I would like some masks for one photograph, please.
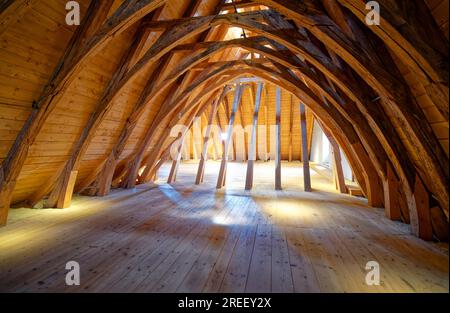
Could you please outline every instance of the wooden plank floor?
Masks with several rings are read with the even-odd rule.
[[[72,207],[62,210],[12,209],[8,226],[0,229],[0,292],[277,292],[448,292],[448,244],[425,243],[409,234],[409,226],[387,220],[382,209],[369,208],[365,199],[338,194],[327,177],[312,170],[313,193],[302,192],[302,169],[300,163],[282,163],[283,191],[274,192],[274,163],[256,163],[254,189],[250,192],[244,191],[245,177],[245,165],[236,163],[229,163],[226,189],[215,191],[219,162],[208,161],[205,174],[205,183],[201,186],[193,185],[197,164],[191,161],[181,164],[177,182],[171,186],[164,183],[168,170],[167,165],[162,168],[158,184],[138,186],[135,190],[115,190],[105,198],[75,196]],[[65,264],[72,260],[81,264],[81,286],[65,286]],[[365,285],[366,263],[373,260],[380,263],[381,286],[369,286]]]

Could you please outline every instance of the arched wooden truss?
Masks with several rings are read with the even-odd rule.
[[[365,5],[361,0],[281,0],[235,1],[234,5],[219,0],[216,10],[208,15],[193,16],[201,1],[190,1],[181,18],[163,20],[159,19],[166,0],[125,0],[107,17],[114,0],[92,1],[81,26],[77,28],[59,63],[1,166],[0,177],[0,200],[1,222],[5,224],[16,183],[31,146],[69,86],[99,52],[108,48],[114,38],[126,32],[133,32],[134,39],[122,58],[80,135],[73,141],[70,155],[65,162],[27,201],[31,206],[47,196],[46,207],[67,207],[74,191],[99,196],[107,195],[112,185],[128,188],[150,180],[167,156],[172,138],[168,137],[170,127],[180,122],[191,126],[193,118],[215,101],[222,102],[225,93],[224,86],[239,77],[253,75],[277,85],[299,98],[311,109],[326,131],[336,140],[347,156],[354,173],[371,206],[384,207],[391,218],[411,222],[414,233],[427,240],[438,233],[435,225],[448,223],[448,156],[439,142],[399,69],[400,63],[415,74],[444,120],[448,123],[448,41],[444,38],[422,0],[379,1],[382,9],[382,24],[371,27],[364,25]],[[84,156],[98,129],[124,89],[142,76],[146,77],[142,90],[106,159],[85,179],[77,181],[77,173]],[[156,114],[134,152],[125,159],[121,159],[125,146],[148,108],[156,108]],[[249,60],[208,61],[233,47],[263,56]],[[230,26],[240,27],[255,35],[239,39],[222,40],[215,30]],[[3,8],[0,17],[6,21],[21,8],[12,4]],[[154,32],[162,33],[148,49],[144,49],[146,38]],[[228,13],[242,7],[251,7],[260,9],[241,13]],[[440,215],[431,214],[431,207],[439,208]],[[0,33],[7,29],[9,23],[3,23]],[[177,66],[167,66],[177,57]],[[154,101],[166,95],[161,104]]]

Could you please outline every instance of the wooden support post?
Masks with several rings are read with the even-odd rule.
[[[333,174],[335,182],[336,188],[340,193],[347,193],[347,188],[345,182],[345,180],[342,167],[340,150],[339,146],[336,141],[332,138],[328,138],[332,149],[331,154],[332,154],[333,168]]]
[[[264,109],[265,121],[265,139],[264,144],[265,142],[265,148],[264,161],[266,161],[266,163],[269,159],[269,152],[271,147],[269,146],[270,142],[270,140],[267,135],[270,129],[269,124],[269,105],[268,90],[269,89],[265,88],[265,102]]]
[[[449,240],[449,223],[447,219],[445,214],[441,208],[437,206],[433,206],[430,210],[431,221],[433,232],[437,239],[444,242],[448,242]]]
[[[309,112],[311,122],[308,129],[308,155],[309,159],[311,158],[312,144],[313,135],[314,129],[315,119],[314,115],[309,111],[311,110],[307,110],[307,118]]]
[[[243,134],[244,148],[242,152],[243,158],[242,162],[243,161],[245,162],[248,158],[248,143],[245,132]],[[245,129],[244,115],[243,108],[241,105],[238,110],[240,115],[240,120],[242,128],[243,129]]]
[[[305,105],[302,103],[300,103],[300,119],[301,125],[302,147],[302,157],[303,167],[304,185],[304,189],[306,192],[310,192],[311,190],[310,169],[309,168],[309,157],[307,139],[307,130],[305,109]]]
[[[167,181],[168,185],[176,181],[177,169],[178,171],[179,164],[181,160],[182,152],[183,147],[185,143],[185,134],[190,130],[188,130],[181,134],[180,132],[179,137],[180,143],[178,147],[177,156],[172,162],[172,164]]]
[[[293,96],[291,93],[290,100],[290,104],[289,102],[290,107],[289,114],[290,114],[289,119],[289,147],[288,158],[289,162],[292,162],[293,156]]]
[[[69,208],[72,197],[74,187],[76,182],[78,171],[71,171],[69,172],[62,172],[63,177],[61,177],[61,182],[68,188],[65,188],[63,194],[62,192],[57,194],[52,193],[47,201],[53,204],[50,206],[52,207],[55,205],[52,203],[56,203],[56,208]]]
[[[8,214],[14,187],[15,183],[5,184],[1,186],[0,195],[0,226],[5,226],[7,223]],[[1,172],[1,167],[0,170]]]
[[[199,185],[203,182],[205,166],[206,164],[207,155],[207,151],[210,139],[212,123],[213,123],[214,116],[216,115],[218,106],[219,104],[219,100],[215,100],[213,103],[208,119],[207,126],[205,133],[204,140],[203,150],[201,155],[196,178],[195,184]]]
[[[225,184],[226,178],[226,169],[227,165],[230,142],[232,137],[233,131],[233,126],[236,114],[239,104],[241,100],[242,92],[242,85],[237,85],[236,87],[233,106],[229,121],[227,133],[227,138],[225,139],[224,148],[218,179],[216,187],[218,189],[222,188]]]
[[[230,115],[231,115],[229,103],[227,97],[225,97],[224,100],[224,107],[226,119],[226,123],[229,123],[230,119]],[[236,160],[236,140],[232,139],[231,141],[231,145],[229,153],[231,155],[231,159],[234,160]],[[233,136],[232,138],[235,136],[233,135],[231,136]]]
[[[431,240],[433,236],[432,225],[431,223],[430,204],[429,194],[424,185],[420,177],[416,174],[414,189],[414,194],[413,194],[415,202],[417,214],[416,218],[411,218],[411,226],[414,233],[420,238],[424,240]]]
[[[281,115],[281,89],[278,85],[276,88],[276,115],[275,138],[275,190],[282,190],[281,181],[281,131],[280,127]]]
[[[247,166],[246,182],[245,189],[247,190],[251,190],[253,185],[253,175],[254,163],[256,159],[256,142],[257,136],[256,138],[258,123],[259,109],[260,105],[263,86],[263,84],[259,83],[257,88],[255,100],[255,104],[253,118],[253,124],[251,137],[250,142],[249,156]]]
[[[205,103],[205,105],[197,107],[192,114],[187,120],[188,121],[187,125],[187,129],[182,133],[180,146],[178,148],[177,159],[173,160],[167,183],[171,183],[175,181],[177,173],[181,159],[183,147],[185,143],[185,137],[191,127],[192,129],[196,123],[206,109],[207,107]],[[227,89],[225,88],[222,94],[225,94]],[[217,103],[216,99],[213,103]],[[195,143],[194,141],[193,147],[195,147]],[[191,136],[194,137],[194,135]]]
[[[111,184],[117,164],[117,159],[115,156],[114,152],[111,152],[110,155],[102,166],[100,175],[96,172],[92,173],[92,175],[96,175],[96,178],[92,184],[92,185],[86,188],[80,192],[84,195],[95,196],[95,195],[100,196],[105,196],[109,194],[111,188]]]
[[[387,163],[387,178],[383,182],[384,195],[385,215],[388,218],[392,220],[401,220],[401,212],[400,201],[398,193],[399,192],[400,184],[396,175],[390,164],[391,163]]]

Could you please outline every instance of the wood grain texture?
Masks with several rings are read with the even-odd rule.
[[[370,208],[365,200],[336,192],[332,181],[312,172],[312,177],[317,193],[304,193],[298,181],[301,170],[301,162],[282,162],[284,191],[274,191],[271,180],[274,162],[257,162],[254,188],[251,193],[244,191],[245,179],[245,165],[240,163],[229,162],[228,180],[231,186],[225,191],[215,191],[215,179],[220,163],[212,160],[207,163],[204,185],[191,187],[197,168],[197,162],[185,162],[181,164],[177,182],[171,186],[164,183],[170,168],[169,162],[162,167],[158,184],[141,185],[135,190],[117,190],[102,199],[76,196],[70,208],[63,210],[38,210],[16,209],[11,212],[11,221],[7,227],[0,229],[1,268],[0,290],[10,292],[133,292],[405,292],[448,292],[448,245],[423,242],[409,233],[409,227],[386,219],[382,209]],[[78,260],[81,270],[81,286],[65,286],[65,263],[70,260]],[[365,282],[365,264],[370,260],[377,260],[381,266],[381,286],[367,286]]]

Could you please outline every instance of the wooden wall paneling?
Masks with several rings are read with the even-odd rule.
[[[337,190],[341,193],[347,193],[347,187],[345,183],[345,180],[342,167],[342,163],[341,154],[339,146],[336,141],[332,137],[331,140],[329,139],[332,148],[331,153],[333,168],[333,174],[336,187]]]
[[[105,12],[112,3],[112,0],[101,2],[102,3],[92,2],[84,19],[81,27],[78,27],[68,45],[63,56],[48,83],[39,100],[33,105],[33,109],[10,150],[7,157],[2,163],[1,167],[0,196],[2,200],[0,211],[2,211],[0,225],[5,225],[7,220],[7,213],[12,195],[8,194],[12,192],[13,190],[28,153],[28,149],[34,141],[44,123],[45,119],[48,115],[48,106],[52,103],[54,104],[58,95],[60,96],[65,90],[64,83],[74,71],[73,65],[75,65],[78,59],[86,41],[91,35],[99,29],[106,17]]]

